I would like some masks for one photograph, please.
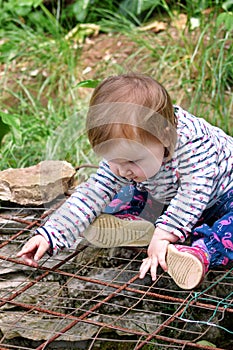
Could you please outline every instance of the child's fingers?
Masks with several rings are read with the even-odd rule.
[[[38,263],[32,258],[28,255],[26,254],[21,256],[25,263],[26,263],[30,266],[34,267],[38,267]]]
[[[16,256],[19,257],[21,257],[29,252],[27,248],[23,247],[17,254]]]
[[[151,266],[151,258],[149,257],[145,259],[143,259],[143,262],[140,267],[139,274],[139,278],[142,279],[143,279],[150,268]]]
[[[43,256],[48,249],[48,244],[40,244],[38,247],[37,251],[35,253],[34,259],[35,261],[39,261]]]
[[[164,271],[167,271],[167,266],[165,258],[166,255],[161,253],[160,255],[159,253],[158,259],[158,263]]]
[[[30,241],[26,243],[21,250],[17,253],[17,257],[21,257],[25,254],[31,253],[34,249],[35,251],[36,245],[30,242]]]
[[[159,263],[163,270],[166,272],[168,268],[167,267],[166,261],[163,259],[159,261]]]
[[[28,265],[34,267],[38,267],[38,262],[49,248],[49,244],[45,239],[44,237],[40,235],[36,235],[29,240],[17,254],[17,257],[21,257]]]
[[[164,241],[164,243],[159,252],[158,257],[158,263],[162,268],[165,271],[167,271],[166,254],[167,252],[168,242],[166,241]]]
[[[151,268],[150,268],[152,280],[155,281],[157,277],[157,273],[158,261],[156,257],[154,255],[151,260]]]

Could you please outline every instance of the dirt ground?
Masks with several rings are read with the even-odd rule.
[[[146,49],[140,49],[139,45],[131,40],[130,38],[123,35],[113,35],[101,34],[95,38],[87,39],[83,47],[80,61],[83,75],[87,78],[95,78],[99,77],[99,74],[106,75],[106,69],[109,74],[116,72],[116,68],[118,67],[119,72],[124,71],[138,70],[142,71],[149,68],[148,67],[150,59],[149,55],[146,51]],[[141,62],[140,58],[145,56],[147,54],[147,59]],[[139,61],[140,63],[140,67],[138,67]]]

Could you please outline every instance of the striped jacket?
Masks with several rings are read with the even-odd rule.
[[[154,224],[178,236],[181,241],[185,240],[204,210],[210,207],[227,191],[233,187],[233,138],[227,135],[220,129],[211,125],[203,119],[195,117],[178,106],[173,107],[178,120],[177,132],[178,136],[174,153],[170,161],[164,161],[158,173],[144,182],[136,184],[139,189],[143,187],[151,194],[154,199],[166,205],[166,209],[157,219]],[[82,233],[105,208],[110,202],[121,187],[129,185],[132,181],[114,175],[110,170],[107,162],[103,160],[100,164],[98,170],[86,182],[79,185],[67,201],[45,222],[43,226],[37,229],[37,233],[42,234],[50,242],[51,251],[54,255],[58,250],[71,247]]]

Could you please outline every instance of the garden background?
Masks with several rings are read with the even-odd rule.
[[[233,102],[233,49],[232,40],[233,18],[233,0],[222,1],[196,0],[179,1],[151,0],[125,0],[121,1],[99,0],[52,0],[48,1],[34,0],[0,0],[0,140],[1,144],[0,169],[31,166],[45,159],[56,159],[67,160],[75,166],[85,163],[96,163],[97,160],[91,151],[85,133],[85,117],[92,88],[102,79],[110,75],[131,71],[145,73],[160,81],[168,90],[174,103],[178,104],[195,114],[222,128],[229,134],[233,134],[232,106]]]

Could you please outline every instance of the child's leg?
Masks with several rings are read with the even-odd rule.
[[[91,243],[96,246],[103,248],[125,246],[144,246],[148,245],[152,237],[154,230],[154,224],[140,217],[140,215],[144,209],[147,201],[148,195],[147,191],[140,191],[132,185],[122,188],[120,192],[119,192],[105,209],[104,214],[100,215],[83,233],[84,237]]]
[[[206,213],[206,217],[208,217],[208,222],[194,229],[192,237],[193,241],[192,246],[198,246],[204,248],[209,255],[210,263],[210,267],[225,265],[231,260],[233,260],[233,191],[230,190],[218,201],[214,207],[207,210]],[[211,220],[211,212],[215,212],[214,219],[216,221]]]
[[[168,273],[173,279],[178,286],[183,289],[192,289],[199,285],[203,279],[207,270],[208,272],[209,261],[204,251],[198,247],[192,247],[183,245],[175,244],[169,244],[167,252],[166,260],[168,268]]]
[[[196,227],[193,231],[191,237],[193,241],[192,246],[178,245],[169,245],[167,256],[168,272],[177,284],[179,286],[184,289],[191,289],[198,285],[202,280],[209,267],[225,265],[231,260],[233,260],[233,189],[227,193],[211,208],[206,211],[203,216],[204,224]]]
[[[112,201],[105,209],[104,213],[111,214],[115,215],[122,218],[133,215],[133,216],[140,217],[152,223],[154,223],[164,210],[165,209],[164,204],[155,201],[150,195],[147,191],[142,191],[138,190],[135,186],[132,185],[122,188],[116,195]]]
[[[155,229],[153,224],[151,222],[144,220],[139,217],[130,214],[118,215],[107,214],[103,214],[98,217],[95,220],[83,233],[83,236],[92,244],[99,247],[104,248],[116,247],[125,246],[146,246],[150,243]]]
[[[132,215],[139,216],[140,214],[143,210],[146,204],[148,196],[148,192],[144,191],[144,192],[138,190],[135,186],[131,185],[129,186],[123,187],[115,196],[110,204],[106,207],[104,212],[108,214],[119,215],[131,214]]]
[[[231,213],[226,214],[220,219],[215,222],[211,228],[206,224],[196,228],[194,233],[199,237],[204,237],[193,242],[193,246],[198,246],[200,241],[203,246],[203,242],[204,243],[209,255],[210,259],[210,267],[220,266],[221,265],[225,265],[231,260],[233,260],[233,212],[229,212]]]

